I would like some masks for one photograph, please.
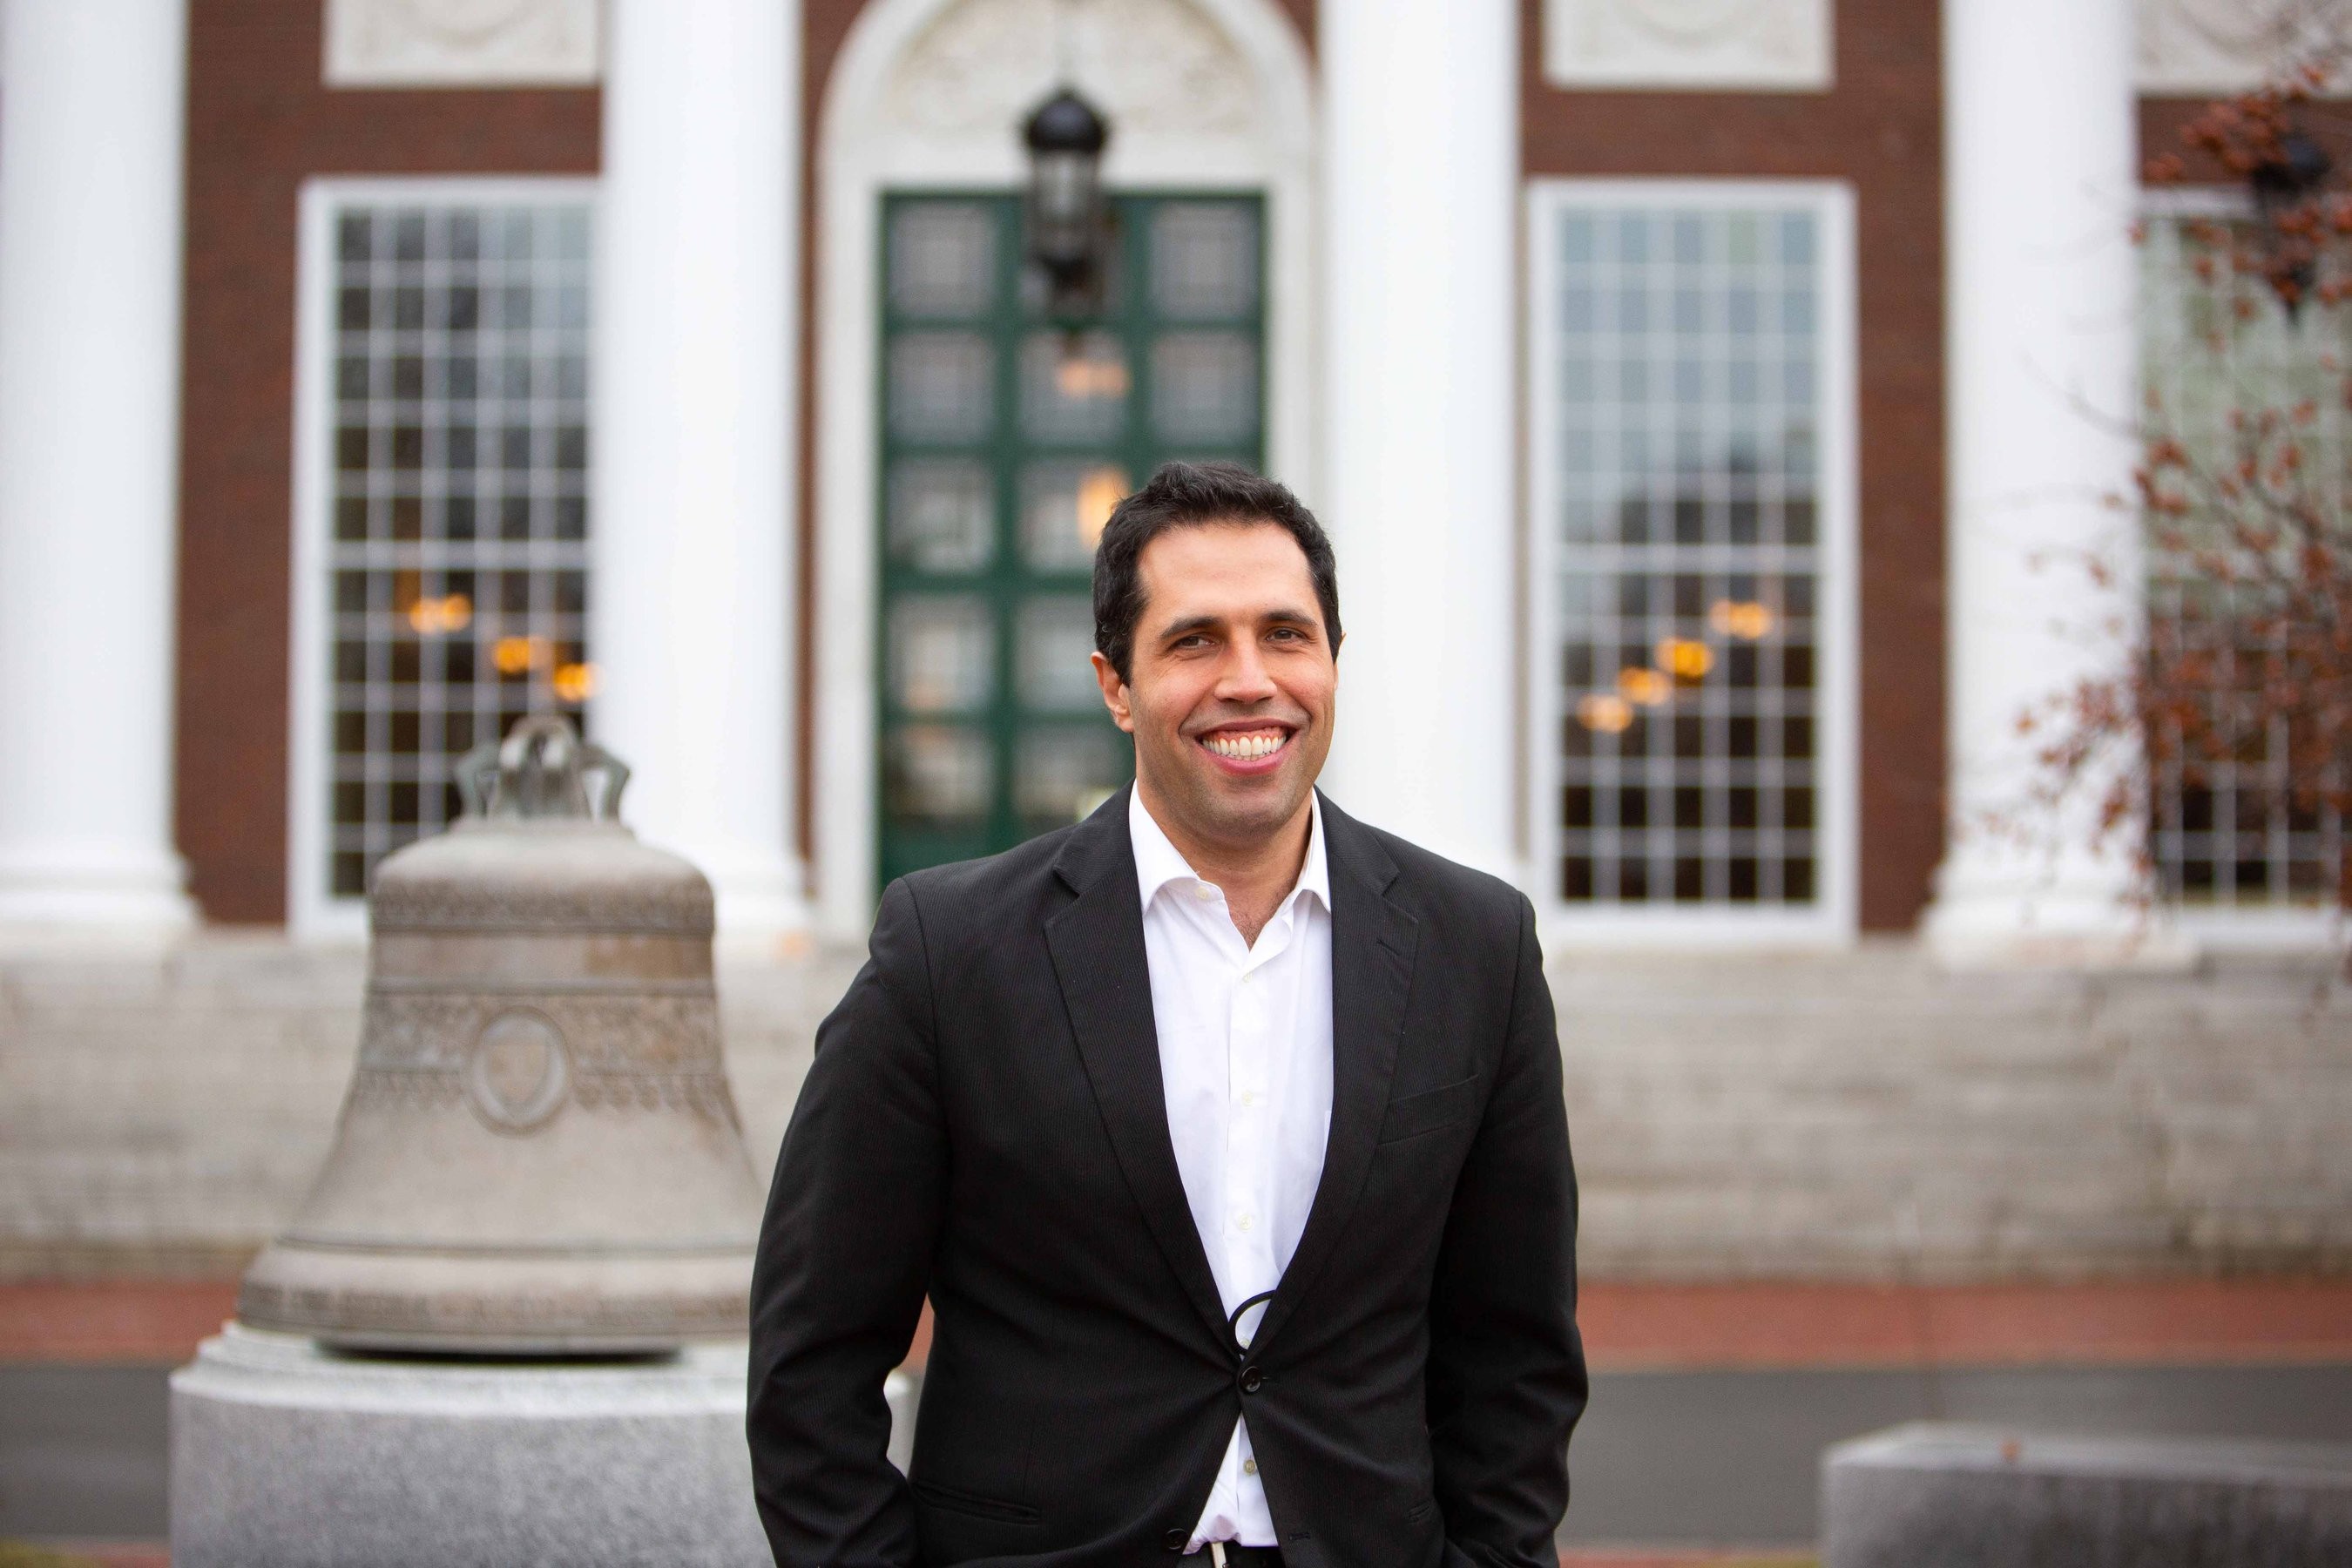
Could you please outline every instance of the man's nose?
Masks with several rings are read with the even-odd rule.
[[[1244,639],[1233,645],[1220,675],[1216,694],[1221,700],[1237,702],[1261,701],[1274,697],[1277,691],[1254,640]]]

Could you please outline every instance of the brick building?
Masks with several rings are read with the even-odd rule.
[[[1355,813],[1519,881],[1565,964],[1633,948],[1711,956],[1654,971],[1662,995],[1776,953],[1853,1006],[1848,1032],[1945,1026],[1975,995],[1926,963],[2042,966],[2053,1049],[2079,1052],[2084,967],[2314,946],[2336,825],[2257,817],[2175,826],[2156,847],[2178,918],[2144,922],[2126,858],[2015,848],[1966,826],[2025,786],[2015,715],[2103,658],[2135,593],[2049,561],[2129,545],[2126,416],[2168,296],[2131,237],[2141,162],[2203,98],[2262,76],[2268,37],[2221,0],[0,0],[0,926],[42,936],[168,934],[214,953],[259,926],[301,979],[292,1014],[341,991],[373,860],[454,813],[449,763],[527,710],[572,710],[635,768],[630,819],[711,873],[730,937],[856,939],[885,877],[1068,822],[1126,776],[1085,668],[1088,552],[1107,506],[1165,457],[1233,457],[1291,481],[1333,529],[1350,631],[1331,791]],[[1059,85],[1077,89],[1109,121],[1106,283],[1082,309],[1049,300],[1025,248],[1024,118]],[[70,1056],[71,965],[17,957],[17,1028]],[[2196,996],[2284,996],[2309,975],[2239,970]],[[2290,1259],[2343,1244],[2267,1218],[2253,1228]],[[2315,1046],[2307,1080],[2343,1103],[2341,1051]],[[1771,1012],[1763,979],[1724,1005],[1751,1026]],[[2055,1100],[2017,1138],[2080,1118]],[[50,1224],[19,1201],[13,1235]]]

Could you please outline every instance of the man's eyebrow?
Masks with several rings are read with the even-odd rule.
[[[1179,618],[1167,624],[1157,633],[1159,639],[1165,640],[1199,631],[1217,629],[1223,623],[1220,617],[1204,614]]]
[[[1224,617],[1203,614],[1181,617],[1166,624],[1157,634],[1158,638],[1164,641],[1200,631],[1218,629],[1225,624]],[[1304,626],[1312,629],[1320,629],[1320,616],[1314,612],[1292,606],[1276,606],[1259,613],[1259,622]]]

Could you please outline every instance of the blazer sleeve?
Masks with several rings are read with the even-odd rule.
[[[1433,1287],[1426,1393],[1437,1498],[1445,1523],[1448,1563],[1491,1568],[1556,1568],[1554,1533],[1568,1504],[1567,1444],[1587,1399],[1587,1374],[1574,1314],[1577,1197],[1566,1123],[1556,1021],[1530,907],[1521,897],[1507,1037],[1493,1092],[1457,1183]]]
[[[919,1557],[915,1517],[906,1480],[886,1457],[890,1427],[883,1382],[908,1352],[926,1292],[943,1205],[947,1155],[936,1066],[935,1020],[920,916],[913,894],[902,879],[886,890],[871,939],[869,959],[817,1033],[814,1059],[783,1141],[759,1244],[751,1290],[748,1433],[758,1508],[779,1568],[911,1568]]]

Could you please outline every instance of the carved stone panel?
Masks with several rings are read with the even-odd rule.
[[[2343,0],[2138,0],[2136,73],[2138,89],[2147,93],[2193,95],[2240,91],[2259,85],[2352,26],[2352,5]],[[2341,95],[2347,84],[2338,82],[2335,90]]]
[[[418,87],[590,84],[599,79],[599,0],[325,0],[325,82],[335,87]]]
[[[1824,90],[1833,83],[1832,0],[1546,0],[1543,22],[1543,56],[1547,79],[1558,86],[1580,88]]]
[[[1255,123],[1251,70],[1219,27],[1187,0],[967,0],[948,8],[916,39],[894,73],[886,96],[888,119],[932,135],[1011,137],[1027,112],[1062,79],[1074,79],[1127,135],[1175,132],[1196,135],[1244,132]]]

